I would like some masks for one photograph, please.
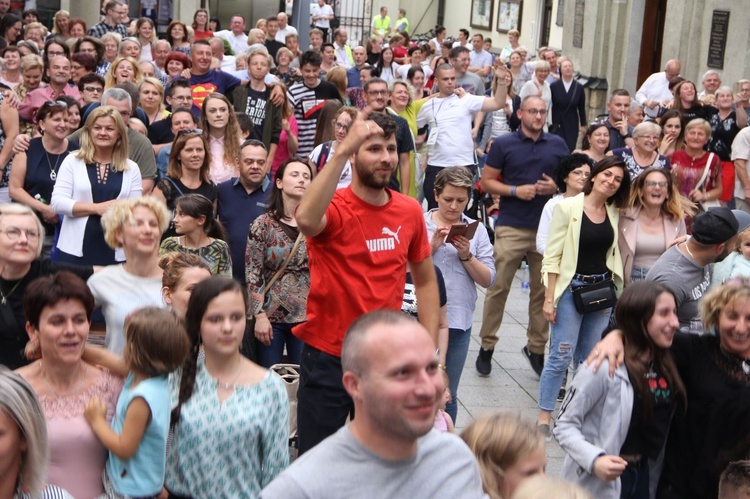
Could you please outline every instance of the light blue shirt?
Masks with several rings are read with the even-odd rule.
[[[166,447],[170,418],[170,395],[167,376],[159,376],[145,379],[132,388],[133,374],[132,371],[128,376],[118,399],[115,416],[111,422],[112,430],[121,435],[127,410],[131,402],[137,398],[142,398],[148,405],[151,412],[151,418],[136,452],[128,461],[122,461],[110,451],[106,468],[109,479],[118,494],[139,497],[156,495],[160,493],[163,485],[166,463]]]
[[[444,242],[432,255],[434,265],[440,269],[444,278],[448,302],[447,309],[449,328],[455,329],[468,330],[472,325],[477,296],[476,284],[466,270],[465,266],[459,259],[457,249],[448,242]],[[494,264],[493,247],[485,228],[481,223],[470,243],[470,251],[479,261],[490,269],[490,284],[494,282],[496,273]],[[439,226],[432,220],[432,213],[437,210],[435,209],[424,214],[429,240]],[[462,214],[462,222],[469,224],[475,221]]]

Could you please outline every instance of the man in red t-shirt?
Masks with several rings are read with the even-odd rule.
[[[431,252],[421,207],[414,200],[387,188],[392,173],[397,166],[396,123],[389,116],[365,111],[352,124],[347,136],[305,194],[297,210],[296,220],[301,232],[307,236],[311,282],[307,305],[308,321],[294,328],[294,334],[304,342],[301,364],[301,379],[298,394],[298,426],[300,455],[342,427],[354,406],[342,383],[341,348],[346,331],[356,319],[367,312],[383,309],[400,310],[408,261],[416,289],[419,320],[437,342],[439,299]],[[336,186],[348,158],[353,166],[353,178],[350,187],[336,191]]]

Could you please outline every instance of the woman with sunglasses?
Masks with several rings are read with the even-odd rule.
[[[574,290],[609,281],[616,294],[622,290],[622,264],[618,246],[618,227],[619,212],[626,204],[631,182],[623,161],[616,157],[608,157],[594,165],[581,194],[560,202],[554,209],[542,266],[542,277],[546,287],[543,309],[544,318],[551,323],[550,329],[551,353],[544,366],[540,381],[537,424],[543,434],[549,436],[552,423],[552,416],[565,373],[572,361],[576,366],[587,357],[609,322],[611,307],[588,311],[575,304]]]
[[[138,165],[128,158],[128,146],[127,129],[119,112],[111,106],[100,106],[89,114],[80,136],[80,150],[74,155],[70,155],[62,162],[52,194],[52,210],[64,216],[57,244],[60,261],[79,264],[109,265],[125,260],[121,250],[115,251],[106,244],[100,217],[112,207],[117,199],[140,197],[142,192],[141,174]]]
[[[10,196],[14,201],[28,206],[33,209],[44,225],[46,236],[43,242],[43,255],[49,258],[54,240],[55,231],[59,229],[59,218],[50,205],[52,193],[61,164],[71,150],[78,150],[78,144],[68,140],[68,107],[63,103],[49,100],[41,106],[36,116],[36,125],[41,136],[32,139],[27,150],[16,154],[13,160],[10,182]]]
[[[157,183],[153,191],[152,195],[166,203],[169,210],[174,212],[176,199],[188,194],[201,194],[212,202],[215,207],[218,193],[216,185],[210,180],[210,152],[207,140],[201,129],[191,129],[178,132],[173,144],[170,156],[167,175]],[[163,235],[163,239],[177,235],[172,221]]]

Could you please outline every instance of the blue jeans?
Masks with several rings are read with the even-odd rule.
[[[283,362],[284,346],[288,354],[288,362],[294,364],[300,364],[303,342],[292,334],[292,329],[298,323],[272,323],[273,334],[273,338],[269,347],[257,341],[257,358],[260,365],[267,368],[279,363]]]
[[[648,499],[650,486],[649,469],[647,458],[643,457],[641,462],[636,467],[628,465],[620,477],[621,483],[621,499]]]
[[[457,394],[459,383],[466,359],[471,336],[471,327],[467,330],[455,329],[451,328],[449,331],[449,341],[446,356],[446,370],[449,380],[449,387],[451,394],[451,400],[447,405],[445,409],[455,423],[457,415]]]
[[[573,280],[563,293],[558,301],[555,324],[551,324],[550,347],[550,353],[541,376],[539,392],[539,408],[544,411],[554,411],[559,391],[562,385],[564,376],[571,361],[575,361],[575,367],[585,360],[595,345],[601,338],[601,334],[608,325],[611,312],[610,308],[585,314],[579,314],[575,306],[573,297],[570,287],[584,285],[582,281]]]
[[[633,283],[638,281],[645,280],[646,276],[651,268],[644,268],[633,266],[631,271],[630,282]]]

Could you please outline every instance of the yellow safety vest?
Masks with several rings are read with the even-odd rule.
[[[395,26],[398,31],[404,31],[408,33],[410,32],[410,25],[408,19],[405,17],[396,20],[396,22]]]
[[[390,26],[390,18],[391,17],[387,16],[383,19],[379,14],[375,16],[374,21],[376,34],[383,35],[383,36],[387,34]]]

